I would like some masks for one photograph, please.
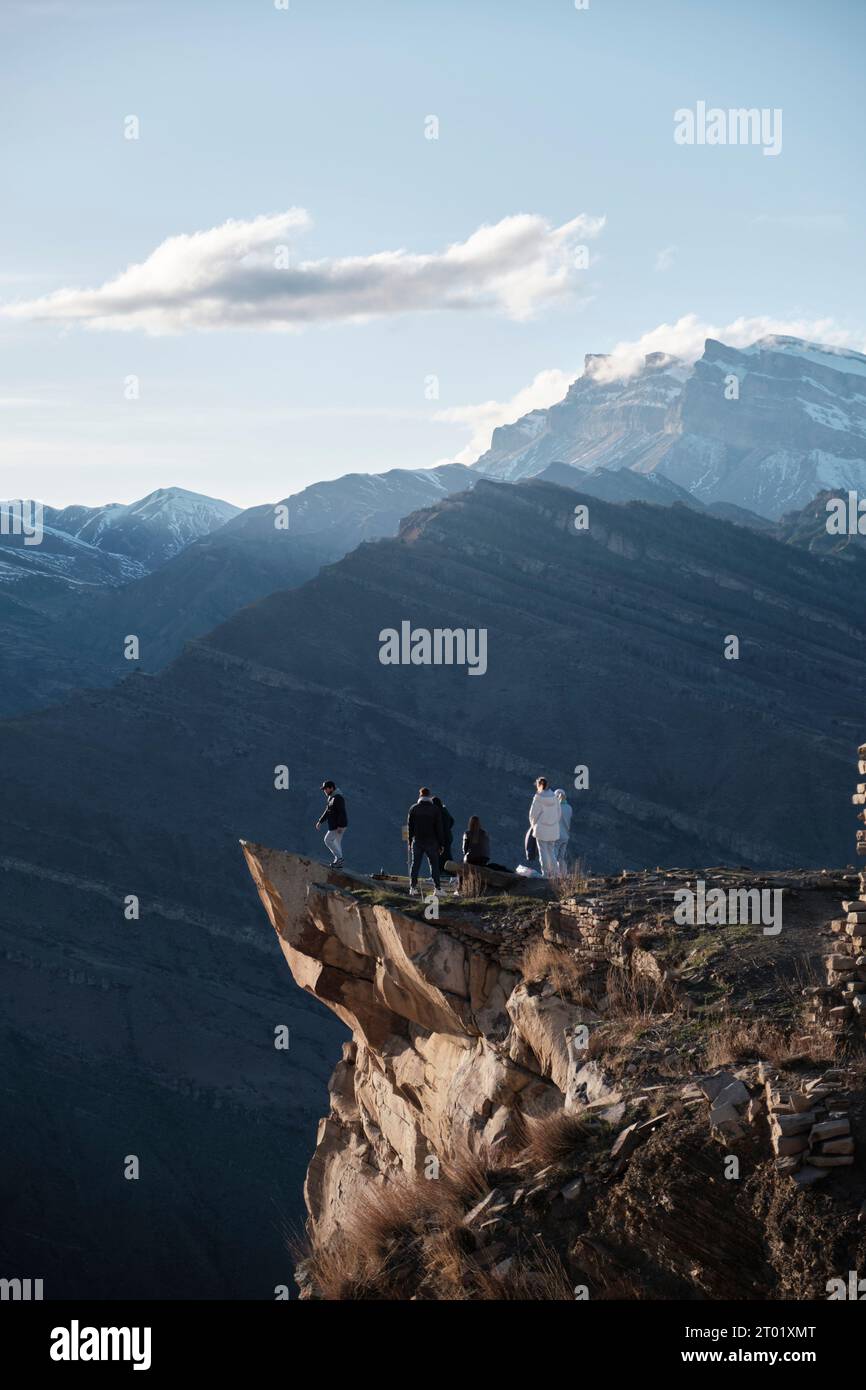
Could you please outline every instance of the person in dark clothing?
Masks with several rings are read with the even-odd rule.
[[[527,831],[525,839],[525,858],[531,866],[538,858],[538,851],[535,836],[531,827]]]
[[[326,807],[316,824],[317,829],[326,821],[328,828],[323,841],[332,855],[332,867],[339,867],[343,866],[342,845],[342,838],[348,823],[344,797],[333,781],[327,780],[321,785],[326,797]]]
[[[439,807],[442,818],[443,828],[443,849],[440,858],[440,874],[445,871],[446,862],[452,860],[453,844],[453,828],[455,823],[454,819],[442,801],[437,795],[432,798],[434,804]]]
[[[418,877],[423,857],[427,858],[436,892],[440,889],[440,860],[444,844],[444,829],[440,807],[435,804],[428,788],[422,787],[419,791],[419,799],[410,809],[408,815],[408,831],[412,852],[410,872],[410,895],[418,896]]]
[[[464,864],[488,866],[490,857],[490,846],[488,833],[482,827],[478,816],[472,816],[469,820],[462,842]]]

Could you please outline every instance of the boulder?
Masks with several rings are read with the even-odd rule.
[[[714,1103],[718,1105],[730,1105],[737,1107],[747,1104],[750,1098],[749,1092],[743,1082],[735,1079],[714,1096]]]
[[[712,1104],[720,1093],[726,1088],[732,1085],[737,1080],[731,1072],[724,1070],[715,1074],[698,1079],[698,1084],[706,1099]]]

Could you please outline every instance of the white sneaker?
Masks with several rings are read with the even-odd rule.
[[[409,892],[409,896],[416,897],[420,896],[420,892],[418,888],[414,887],[410,887]]]

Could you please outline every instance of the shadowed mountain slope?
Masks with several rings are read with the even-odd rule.
[[[127,635],[139,638],[140,669],[156,672],[181,653],[185,641],[203,634],[241,608],[274,591],[301,584],[364,540],[396,533],[402,516],[476,482],[476,473],[456,463],[429,470],[394,470],[378,475],[353,474],[311,486],[278,504],[252,507],[182,548],[152,571],[118,587],[70,591],[67,583],[43,577],[41,586],[0,583],[0,635],[6,637],[0,668],[4,677],[0,691],[0,714],[16,714],[54,702],[82,687],[111,685],[129,675],[131,667],[124,654]],[[48,564],[49,536],[40,547],[26,548],[21,540],[0,550],[0,581],[4,557],[18,566]],[[90,574],[81,557],[96,556],[100,563],[131,564],[76,541],[75,563],[82,574]],[[280,507],[288,526],[275,524]]]

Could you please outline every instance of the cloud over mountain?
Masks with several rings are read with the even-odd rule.
[[[605,219],[580,215],[556,228],[539,215],[518,214],[478,228],[466,240],[429,254],[392,249],[364,256],[299,260],[286,241],[312,224],[305,209],[294,208],[244,221],[232,219],[209,230],[169,237],[144,259],[95,289],[65,288],[39,298],[5,305],[0,312],[10,318],[83,323],[98,329],[141,330],[154,335],[195,330],[241,329],[298,330],[313,324],[363,320],[431,310],[496,310],[513,319],[527,319],[543,304],[572,292],[583,259],[577,248],[600,234]]]
[[[773,336],[788,336],[820,342],[830,347],[866,349],[866,341],[862,333],[855,333],[840,327],[830,318],[814,320],[763,315],[752,317],[742,316],[725,325],[704,321],[696,313],[688,313],[672,323],[662,323],[633,341],[619,341],[605,357],[594,364],[593,375],[600,382],[627,379],[642,370],[647,355],[658,351],[692,364],[701,356],[707,339],[714,338],[737,348],[745,348],[761,339]]]
[[[435,414],[437,419],[466,425],[473,431],[469,444],[455,456],[453,461],[466,464],[474,462],[490,445],[493,430],[500,425],[512,423],[533,411],[547,408],[563,398],[576,374],[555,368],[539,371],[528,386],[521,388],[507,401],[490,400],[477,404],[445,408]]]

